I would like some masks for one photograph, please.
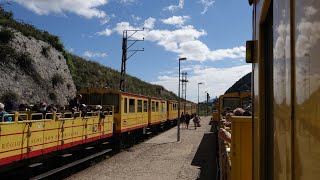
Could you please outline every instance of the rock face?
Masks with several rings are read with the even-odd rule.
[[[25,103],[32,104],[42,102],[46,102],[49,104],[53,103],[61,105],[66,105],[69,99],[73,97],[76,93],[76,89],[65,59],[62,53],[58,51],[47,43],[36,39],[32,37],[27,37],[13,29],[5,28],[13,33],[12,39],[6,44],[1,46],[7,47],[13,49],[15,52],[16,56],[12,55],[6,60],[1,60],[0,69],[0,98],[11,93],[15,94],[18,98],[18,103]],[[0,26],[0,30],[1,32],[4,28]],[[0,51],[2,51],[3,47]]]

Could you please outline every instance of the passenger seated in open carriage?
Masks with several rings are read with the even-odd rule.
[[[82,96],[83,95],[80,94],[76,95],[76,97],[70,100],[69,103],[69,110],[73,112],[80,111],[81,106],[81,102]]]
[[[100,118],[105,118],[105,115],[102,110],[102,106],[100,105],[96,105],[94,109],[94,111],[99,112]]]
[[[226,127],[230,127],[231,129],[231,117],[234,116],[251,116],[251,115],[250,111],[246,111],[241,108],[237,108],[232,112],[234,113],[228,113],[226,116],[226,120],[227,121],[223,122]],[[226,130],[227,129],[221,128],[220,128],[218,133],[218,137],[223,140],[227,142],[231,143],[231,133]]]
[[[0,103],[0,121],[3,122],[12,122],[13,120],[11,116],[4,116],[8,114],[9,113],[5,111],[5,105],[2,103]]]
[[[32,120],[38,120],[45,119],[46,114],[48,113],[47,108],[47,104],[45,102],[41,102],[39,107],[40,107],[36,112],[36,114],[32,115]],[[34,106],[36,106],[35,104]]]

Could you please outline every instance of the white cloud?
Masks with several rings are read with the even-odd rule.
[[[208,10],[209,7],[213,6],[213,5],[215,1],[213,0],[200,0],[200,3],[204,6],[204,10],[200,13],[203,14],[205,14]]]
[[[106,28],[105,30],[98,32],[95,34],[102,36],[110,36],[111,35],[113,31],[110,29]]]
[[[141,17],[133,15],[131,15],[132,19],[136,21],[140,21],[141,19]]]
[[[199,65],[192,65],[190,66],[180,68],[186,70],[187,70],[189,75],[188,74],[188,79],[189,83],[187,85],[187,99],[197,103],[198,91],[197,91],[198,87],[197,82],[204,82],[204,84],[200,86],[200,92],[199,90],[200,97],[200,101],[205,101],[205,96],[204,92],[207,90],[211,97],[218,96],[224,94],[226,90],[234,84],[238,80],[245,75],[251,71],[252,65],[244,65],[228,68],[221,68],[203,67]],[[177,88],[178,84],[178,71],[176,68],[174,72],[176,74],[175,76],[171,75],[162,75],[158,77],[158,81],[152,82],[154,84],[158,84],[163,86],[167,89],[177,94],[178,90]]]
[[[108,0],[89,0],[91,1],[85,0],[12,0],[15,2],[40,15],[47,15],[51,13],[62,14],[65,12],[73,13],[86,18],[99,18],[103,19],[106,18],[106,13],[103,11],[96,8],[104,5],[108,3]]]
[[[88,51],[85,51],[83,55],[83,56],[91,58],[98,57],[107,57],[108,56],[107,53],[100,53],[98,52],[96,53]]]
[[[201,61],[212,60],[212,61],[221,60],[227,58],[234,59],[245,58],[245,47],[241,46],[228,49],[222,49],[212,50],[205,44],[199,40],[200,37],[208,35],[204,30],[198,30],[190,25],[186,26],[182,26],[175,30],[167,30],[153,29],[154,21],[151,26],[148,27],[151,29],[145,29],[144,31],[134,34],[133,38],[137,39],[141,39],[143,38],[147,41],[154,42],[163,47],[165,50],[176,53],[181,57],[186,57],[191,60],[197,61]],[[103,31],[96,33],[102,35],[111,35],[111,33],[116,32],[121,36],[124,30],[128,30],[142,29],[142,27],[135,27],[131,26],[129,22],[119,22],[115,28],[107,30],[107,33]],[[146,20],[144,25],[149,21],[153,21],[153,18],[148,18],[150,19]]]
[[[120,3],[123,4],[127,5],[130,4],[134,3],[138,0],[119,0]]]
[[[177,5],[171,5],[167,7],[166,7],[162,10],[174,11],[178,9],[183,9],[184,5],[184,0],[179,0],[179,4]]]
[[[172,16],[172,17],[165,19],[160,20],[165,24],[174,25],[180,25],[178,26],[184,25],[185,21],[186,21],[191,18],[189,17],[191,16]]]
[[[146,20],[145,20],[144,24],[144,28],[151,29],[155,28],[154,27],[154,24],[156,20],[155,18],[150,17]]]

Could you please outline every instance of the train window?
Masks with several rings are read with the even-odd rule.
[[[161,102],[161,113],[165,113],[166,112],[165,109],[165,103],[163,102]]]
[[[144,112],[148,112],[148,102],[146,101],[144,101]]]
[[[138,100],[138,103],[137,112],[142,112],[142,100]]]
[[[155,103],[156,102],[152,101],[152,112],[155,112],[156,108],[155,107]]]
[[[101,105],[102,103],[101,104],[102,99],[102,95],[100,94],[90,94],[90,101],[89,105]]]
[[[129,99],[129,113],[135,113],[135,99]]]
[[[156,102],[156,112],[159,112],[159,102]]]
[[[241,106],[241,99],[238,97],[227,97],[223,98],[223,109],[227,108],[225,107],[230,107],[232,110],[236,108],[240,108]]]
[[[114,112],[117,113],[119,112],[119,94],[114,94],[108,93],[110,94],[103,94],[102,106],[103,105],[110,105],[114,106]]]
[[[127,102],[127,98],[124,98],[124,113],[127,113],[127,106],[128,108]]]

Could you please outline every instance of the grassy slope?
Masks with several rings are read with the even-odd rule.
[[[88,61],[82,58],[75,55],[69,54],[65,49],[59,38],[59,37],[50,34],[46,31],[39,30],[32,25],[22,22],[16,21],[13,17],[13,13],[5,11],[0,5],[0,25],[4,27],[9,27],[15,29],[20,32],[26,36],[31,36],[35,38],[49,43],[56,49],[63,53],[68,65],[75,84],[78,90],[81,88],[92,87],[103,87],[107,86],[110,88],[118,90],[119,89],[120,75],[118,71],[112,69],[101,65],[95,62]],[[140,80],[127,74],[127,91],[132,93],[164,98],[169,99],[177,99],[177,96],[173,93],[166,90],[161,86],[157,85],[153,85]]]
[[[104,66],[96,62],[88,61],[82,58],[75,55],[71,55],[71,59],[74,67],[76,76],[73,78],[78,90],[79,89],[89,87],[106,87],[118,90],[120,81],[120,72]],[[153,85],[143,81],[133,76],[127,75],[126,78],[126,84],[127,82],[126,90],[132,93],[164,98],[169,99],[175,99],[177,98],[175,94],[166,90],[161,86],[157,85]]]

